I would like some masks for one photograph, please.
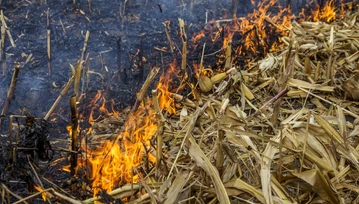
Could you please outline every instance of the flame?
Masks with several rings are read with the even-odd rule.
[[[157,130],[156,114],[152,107],[152,100],[142,104],[134,113],[130,113],[123,128],[124,129],[115,139],[106,141],[100,145],[95,149],[90,149],[85,146],[85,142],[82,143],[84,152],[83,157],[88,156],[84,159],[79,161],[79,168],[87,168],[90,172],[89,180],[92,180],[92,188],[96,196],[103,190],[108,192],[126,183],[137,182],[141,176],[134,172],[134,168],[138,168],[145,161],[147,167],[151,167],[157,159],[150,153],[150,140]],[[170,86],[173,78],[177,77],[178,71],[176,68],[176,61],[170,64],[168,71],[160,76],[160,81],[157,86],[160,109],[167,110],[169,114],[175,114],[176,112],[174,101],[171,97]],[[93,117],[96,107],[102,113],[107,116],[116,115],[120,114],[112,110],[112,113],[106,109],[105,105],[106,101],[101,91],[98,91],[96,95],[90,103],[93,108],[91,113],[89,122],[93,123],[99,119]],[[89,164],[84,163],[86,160]]]
[[[198,33],[195,33],[192,37],[192,41],[194,44],[198,44],[201,39],[205,36],[205,32],[206,31],[202,30]]]
[[[176,68],[176,61],[175,61],[168,66],[170,66],[166,73],[161,75],[160,80],[157,86],[158,94],[159,105],[162,110],[167,110],[169,114],[176,114],[176,109],[174,100],[171,96],[170,88],[169,87],[172,81],[172,78],[177,78],[178,71]]]
[[[124,183],[137,182],[141,176],[134,172],[134,168],[140,167],[145,159],[151,167],[156,159],[152,154],[150,150],[150,140],[157,130],[156,118],[156,114],[152,107],[152,102],[148,101],[141,104],[137,111],[129,115],[124,125],[123,130],[115,139],[104,142],[95,149],[89,149],[84,146],[83,149],[87,156],[84,160],[89,162],[89,166],[85,166],[82,162],[79,166],[91,169],[89,179],[93,181],[92,186],[95,195],[104,190],[108,192]],[[290,8],[284,8],[275,0],[264,0],[257,4],[255,0],[250,1],[255,7],[252,13],[238,19],[234,18],[231,22],[221,26],[219,21],[211,20],[202,31],[193,35],[192,40],[195,45],[198,45],[203,37],[209,36],[213,43],[220,39],[221,50],[227,47],[228,42],[232,41],[236,33],[241,37],[240,44],[234,48],[235,54],[246,57],[242,60],[251,68],[251,62],[259,51],[264,55],[269,51],[277,51],[281,45],[280,37],[287,35],[291,29],[291,21],[296,18]],[[157,86],[159,104],[161,109],[171,114],[176,114],[176,104],[172,97],[173,89],[173,79],[178,78],[177,62],[175,61],[169,65],[167,72],[162,74]],[[114,103],[112,100],[110,112],[106,107],[106,100],[101,90],[96,95],[90,103],[91,111],[88,122],[92,124],[104,117],[121,115],[113,109]],[[328,22],[335,20],[336,16],[333,0],[326,3],[321,10],[318,5],[313,12],[311,18],[316,21],[322,20]],[[197,79],[200,74],[210,75],[211,74],[198,64],[194,63],[193,66]],[[305,19],[305,10],[303,9],[299,14],[297,18]],[[195,91],[195,85],[189,83],[190,88]],[[278,39],[275,43],[272,39]],[[218,56],[223,58],[223,54]],[[137,56],[139,51],[133,57]],[[340,9],[344,10],[344,6]]]
[[[47,198],[46,196],[46,192],[44,192],[43,191],[43,189],[41,187],[34,185],[34,188],[39,192],[43,192],[41,195],[42,199],[46,202]]]
[[[90,102],[88,107],[92,109],[91,110],[89,117],[89,122],[90,124],[94,124],[94,122],[98,121],[104,117],[113,116],[119,116],[120,114],[119,112],[114,109],[114,102],[115,101],[111,100],[111,111],[108,110],[106,106],[107,101],[104,96],[101,90],[98,90],[97,93],[94,98]],[[99,115],[95,118],[93,116],[97,114]],[[99,112],[100,113],[96,113],[94,112],[98,110]]]
[[[124,183],[137,182],[139,178],[139,176],[133,173],[133,168],[140,166],[143,157],[147,157],[150,162],[155,163],[155,157],[147,151],[150,147],[150,140],[157,129],[155,115],[151,109],[141,108],[134,113],[130,115],[125,125],[125,130],[113,141],[107,141],[95,150],[88,150],[89,159],[88,160],[91,164],[91,180],[93,180],[92,187],[94,191],[94,195],[97,195],[102,189],[108,192]]]
[[[313,21],[317,22],[318,21],[323,21],[328,23],[335,20],[336,18],[336,14],[335,10],[334,1],[332,0],[328,1],[327,1],[322,9],[321,9],[319,5],[317,5],[317,7],[313,12]]]

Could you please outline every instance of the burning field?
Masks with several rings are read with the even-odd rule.
[[[321,1],[259,0],[243,1],[192,0],[174,1],[121,0],[111,2],[74,0],[69,2],[27,1],[0,3],[2,77],[0,81],[0,104],[3,108],[0,118],[1,138],[0,187],[2,203],[272,203],[357,203],[359,198],[358,172],[359,166],[359,9],[356,1],[337,0]]]

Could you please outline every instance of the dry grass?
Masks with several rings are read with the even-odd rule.
[[[359,97],[359,70],[357,61],[359,57],[359,24],[356,13],[347,13],[345,18],[331,23],[317,22],[294,22],[290,35],[282,39],[284,45],[281,50],[270,54],[263,60],[252,63],[249,70],[231,69],[225,77],[221,76],[217,83],[209,93],[200,93],[200,100],[183,102],[178,114],[164,119],[163,130],[157,132],[163,140],[162,154],[163,161],[140,182],[143,190],[135,191],[127,185],[109,194],[119,198],[128,197],[133,192],[139,193],[138,199],[133,199],[129,202],[181,203],[185,202],[196,203],[305,203],[310,202],[319,203],[356,203],[359,197],[359,188],[357,184],[358,173]],[[125,123],[122,118],[113,117],[96,124],[95,129],[116,123]],[[285,96],[274,96],[284,90],[289,90]],[[173,94],[175,100],[182,97],[177,94]],[[92,139],[104,139],[95,134]],[[121,131],[114,129],[117,125],[111,125],[114,132]],[[149,153],[156,154],[155,148]],[[107,138],[112,135],[102,135]],[[86,201],[93,203],[94,199]],[[154,136],[153,143],[157,141]]]

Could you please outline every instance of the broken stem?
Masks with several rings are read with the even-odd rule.
[[[185,79],[186,77],[186,72],[187,54],[187,38],[185,30],[185,25],[184,20],[179,18],[179,24],[180,30],[182,41],[182,61],[181,65],[182,79]]]
[[[74,79],[74,95],[79,96],[79,89],[81,77],[82,67],[82,60],[78,60],[75,70]]]
[[[225,70],[227,70],[231,68],[232,66],[232,56],[231,58],[232,50],[232,40],[230,40],[227,42],[226,53],[225,60],[226,58],[225,66]]]
[[[216,160],[216,164],[215,164],[217,169],[220,171],[221,171],[223,167],[224,157],[223,151],[222,148],[222,142],[224,138],[224,133],[226,133],[222,130],[218,130],[218,135],[216,143],[217,149]]]
[[[147,77],[142,87],[137,95],[137,97],[134,105],[131,111],[132,113],[136,111],[138,108],[141,102],[144,98],[149,87],[151,83],[154,79],[158,73],[159,69],[158,67],[154,67],[150,72]]]
[[[77,102],[76,95],[73,95],[70,100],[71,118],[71,150],[76,152],[76,153],[71,153],[70,164],[71,162],[70,169],[71,177],[75,177],[76,173],[77,161],[77,151],[78,149],[77,145],[78,127],[78,117],[76,103]],[[75,190],[75,185],[73,185],[71,190]]]
[[[152,96],[154,104],[154,108],[156,112],[157,118],[157,133],[156,131],[157,140],[156,165],[156,178],[159,179],[161,172],[162,152],[163,139],[164,125],[165,118],[164,117],[162,114],[159,104],[158,98],[158,94],[157,90],[152,90]]]
[[[47,53],[48,69],[48,75],[52,74],[51,73],[51,35],[50,37],[51,32],[49,22],[49,8],[47,12],[46,11],[47,17]]]
[[[266,108],[272,104],[280,98],[284,96],[289,90],[288,89],[284,89],[275,96],[268,101],[256,111],[256,112],[249,116],[245,118],[246,121],[250,121],[251,120],[257,115],[262,112],[262,110],[266,109]]]
[[[5,39],[6,29],[3,18],[3,13],[1,10],[1,17],[2,21],[1,30],[1,53],[2,69],[2,75],[5,76],[6,72],[6,63],[5,46],[4,47]]]
[[[163,22],[163,24],[165,27],[166,36],[169,43],[169,46],[172,54],[174,52],[173,47],[175,46],[173,46],[174,44],[170,36],[170,26],[169,28],[170,21],[167,21]]]
[[[8,111],[9,107],[9,105],[11,98],[12,98],[16,83],[18,75],[20,69],[20,65],[16,65],[14,69],[14,70],[12,78],[9,89],[8,90],[7,97],[5,101],[4,106],[2,110],[1,115],[6,115]],[[0,117],[0,128],[1,128],[3,120],[3,116],[1,119]]]
[[[50,109],[47,113],[44,118],[44,120],[48,120],[50,116],[58,105],[63,97],[68,91],[71,86],[74,79],[74,77],[71,77],[65,86],[56,100]]]
[[[81,60],[85,60],[84,57],[85,52],[87,48],[89,38],[90,34],[90,33],[87,29],[86,33],[83,47],[81,55]]]

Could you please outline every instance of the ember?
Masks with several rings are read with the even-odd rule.
[[[359,56],[358,17],[359,9],[355,1],[336,0],[320,1],[300,1],[254,0],[244,2],[237,0],[227,1],[207,0],[160,1],[128,0],[110,2],[94,1],[81,2],[74,0],[70,4],[58,1],[56,5],[47,1],[34,2],[0,3],[2,74],[0,92],[4,97],[0,102],[3,107],[0,119],[1,145],[0,179],[1,201],[5,203],[37,202],[102,203],[178,203],[182,202],[215,203],[275,203],[279,202],[302,203],[316,202],[341,203],[355,202],[359,195],[356,190],[359,153],[359,70],[357,64]],[[16,62],[13,70],[8,69],[12,62]]]

